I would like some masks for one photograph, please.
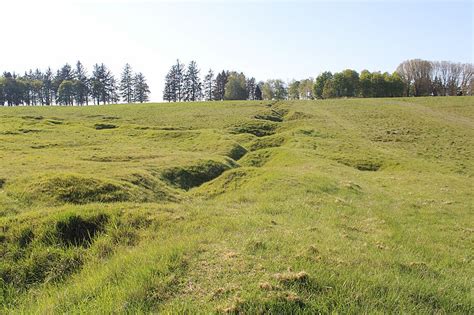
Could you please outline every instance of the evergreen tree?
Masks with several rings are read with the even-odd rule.
[[[211,68],[208,73],[205,77],[203,87],[204,85],[204,97],[206,101],[210,101],[213,100],[214,80],[214,73]]]
[[[227,83],[228,79],[229,73],[223,70],[222,72],[217,75],[215,81],[213,94],[214,100],[224,100],[225,94],[225,87]]]
[[[33,76],[32,87],[34,104],[37,105],[44,105],[45,101],[43,91],[43,86],[44,82],[43,80],[44,76],[40,70],[36,69]]]
[[[261,100],[263,99],[262,90],[261,88],[262,84],[257,84],[255,90],[255,100]]]
[[[199,70],[195,61],[191,61],[188,66],[188,68],[184,76],[183,92],[184,96],[184,101],[196,101],[202,98],[202,86],[201,81],[199,77]]]
[[[134,78],[131,66],[127,63],[124,68],[121,76],[120,87],[120,92],[123,99],[126,103],[131,103],[133,100],[134,95],[133,94],[134,84],[133,80]]]
[[[133,83],[133,101],[143,103],[143,102],[147,102],[149,99],[149,94],[150,92],[149,87],[143,74],[142,73],[138,73],[134,76]]]
[[[53,80],[53,90],[56,102],[56,104],[61,104],[61,103],[58,97],[58,91],[61,84],[64,80],[72,81],[74,78],[74,73],[70,65],[69,64],[65,64],[61,69],[57,71],[55,78]]]
[[[174,65],[173,65],[167,74],[165,80],[165,85],[163,93],[163,98],[165,101],[172,102],[170,101],[176,102],[177,100],[176,91],[175,78],[175,70],[176,66]]]
[[[25,72],[24,76],[18,79],[23,82],[24,86],[23,95],[23,102],[27,105],[34,105],[32,101],[33,96],[32,95],[32,90],[31,85],[32,87],[33,74],[31,69],[30,68],[29,72]]]
[[[87,71],[79,60],[76,64],[76,68],[74,73],[76,78],[74,82],[74,92],[75,100],[77,105],[81,105],[88,104],[89,88],[89,80],[87,76]]]
[[[3,76],[1,77],[0,78],[0,106],[4,106],[6,101],[5,96],[4,90],[5,88],[6,80]]]
[[[184,88],[184,66],[178,59],[176,65],[174,66],[173,77],[173,81],[174,81],[173,85],[176,92],[176,101],[181,102],[184,98],[184,91],[183,86]]]
[[[246,84],[246,88],[249,101],[250,100],[255,100],[256,81],[254,77],[247,79]]]
[[[113,75],[107,68],[104,64],[99,65],[95,63],[93,70],[91,81],[91,95],[95,101],[97,105],[101,102],[104,104],[116,101],[118,100],[118,96],[116,90],[116,84],[115,79]]]
[[[43,90],[42,92],[44,96],[44,101],[45,105],[51,105],[54,97],[53,86],[53,74],[52,70],[48,66],[48,68],[44,74],[42,79],[43,83]]]

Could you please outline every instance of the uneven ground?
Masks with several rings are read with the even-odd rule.
[[[274,312],[336,312],[473,313],[474,183],[474,97],[428,98],[277,102],[222,102],[187,104],[122,105],[76,108],[0,108],[0,312],[79,313],[140,312]]]

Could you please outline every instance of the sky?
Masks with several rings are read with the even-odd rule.
[[[190,0],[186,1],[119,0],[53,1],[4,0],[0,7],[2,26],[0,49],[0,71],[23,72],[31,68],[44,70],[49,66],[55,70],[67,63],[74,65],[79,59],[90,72],[94,63],[105,63],[118,78],[125,63],[130,63],[134,71],[141,72],[146,76],[151,90],[150,101],[161,101],[165,75],[178,58],[183,62],[196,61],[203,77],[211,67],[216,72],[224,69],[240,71],[259,80],[276,79],[290,80],[314,77],[326,70],[334,72],[347,69],[393,72],[401,61],[414,58],[474,63],[474,1],[401,0],[397,1],[366,0],[356,1],[283,1],[279,0],[209,1]]]

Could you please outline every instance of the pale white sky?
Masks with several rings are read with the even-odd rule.
[[[135,71],[142,71],[147,78],[152,92],[151,101],[161,101],[164,76],[177,58],[185,62],[196,60],[203,76],[211,66],[215,72],[225,69],[241,71],[260,80],[279,78],[285,80],[313,77],[326,70],[339,71],[346,68],[388,71],[392,72],[401,61],[411,58],[473,62],[473,5],[471,1],[383,1],[379,0],[343,1],[199,1],[154,1],[108,0],[64,1],[3,0],[0,9],[2,25],[0,55],[0,71],[23,72],[31,68],[46,69],[49,65],[55,70],[67,62],[73,65],[80,59],[90,72],[94,63],[105,63],[118,78],[125,62],[130,63]]]

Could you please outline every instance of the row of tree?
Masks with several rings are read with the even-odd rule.
[[[223,71],[215,75],[213,70],[209,70],[202,81],[199,75],[200,71],[195,61],[191,61],[187,67],[178,60],[175,64],[171,67],[165,78],[165,85],[163,93],[163,100],[171,102],[206,100],[243,100],[247,99],[254,100],[262,99],[262,94],[261,87],[257,85],[255,78],[248,78],[242,73],[231,71]]]
[[[229,71],[222,71],[215,76],[213,71],[209,70],[202,82],[199,75],[200,71],[195,61],[190,62],[187,67],[178,61],[171,68],[166,77],[164,93],[164,100],[171,102],[206,100],[249,100],[316,99],[350,97],[386,97],[456,95],[472,95],[474,86],[473,65],[448,62],[432,62],[416,59],[403,62],[394,73],[371,72],[366,69],[359,74],[356,70],[347,69],[337,73],[324,72],[314,79],[293,80],[288,83],[278,79],[257,82],[254,77],[248,78],[241,72]]]
[[[140,73],[133,73],[131,66],[126,64],[121,75],[120,82],[117,82],[111,71],[103,64],[94,64],[91,77],[87,73],[85,68],[79,60],[73,69],[68,63],[55,73],[49,68],[44,72],[38,69],[34,71],[30,70],[21,76],[14,73],[4,72],[0,79],[0,106],[37,105],[87,105],[91,102],[95,104],[117,103],[123,101],[128,103],[135,102],[147,102],[150,91],[144,75]]]
[[[474,95],[474,65],[470,63],[457,63],[446,61],[429,61],[418,59],[413,59],[402,62],[398,67],[397,71],[404,83],[404,95],[409,96],[428,96],[430,95],[437,96]]]
[[[343,71],[333,74],[330,72],[324,72],[316,78],[313,88],[313,94],[309,97],[322,98],[349,97],[398,97],[403,96],[404,87],[403,82],[397,72],[391,74],[387,73],[373,72],[372,73],[367,70],[362,71],[360,75],[354,70],[347,69]]]

